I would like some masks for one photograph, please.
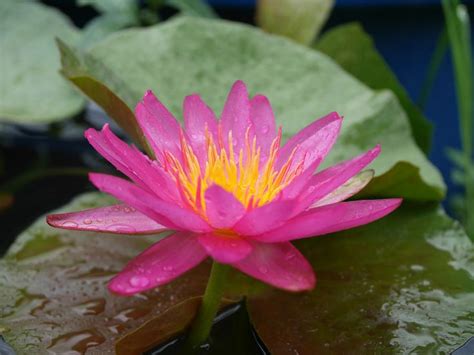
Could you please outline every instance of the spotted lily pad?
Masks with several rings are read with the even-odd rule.
[[[82,62],[70,60],[67,54],[74,51],[63,51],[63,73],[75,73],[79,67],[88,72],[88,77],[108,87],[132,109],[147,89],[152,89],[177,117],[181,117],[182,97],[197,91],[218,113],[222,108],[226,93],[236,79],[242,79],[247,83],[251,94],[262,93],[267,94],[274,107],[277,122],[282,125],[285,139],[292,135],[315,119],[332,111],[337,111],[345,117],[341,137],[326,161],[327,165],[354,156],[378,144],[382,143],[382,153],[373,166],[377,174],[369,186],[376,196],[392,196],[394,178],[397,182],[397,194],[408,199],[419,200],[441,200],[445,192],[444,184],[438,171],[426,158],[412,138],[410,127],[407,117],[394,94],[389,91],[373,91],[347,73],[326,56],[312,49],[301,46],[279,37],[267,34],[250,26],[222,21],[183,17],[146,29],[124,30],[92,47],[85,55]],[[77,83],[77,78],[73,75],[69,78],[76,86],[93,99],[99,96],[103,88],[98,85],[85,87]]]
[[[300,353],[411,353],[446,353],[460,346],[474,334],[474,247],[457,223],[450,220],[438,207],[431,205],[405,205],[399,211],[373,224],[346,232],[300,241],[297,245],[313,264],[318,276],[317,286],[312,292],[293,294],[276,290],[236,272],[230,275],[227,287],[227,298],[236,299],[246,295],[250,316],[257,332],[270,351],[275,354]],[[196,307],[195,298],[202,296],[209,270],[209,263],[205,262],[168,285],[133,297],[120,297],[110,294],[105,286],[110,276],[120,270],[124,263],[161,236],[133,236],[99,235],[89,232],[80,233],[49,228],[42,217],[19,236],[0,265],[0,333],[19,354],[41,354],[49,351],[60,353],[66,352],[111,354],[115,352],[115,344],[130,347],[145,333],[147,338],[146,347],[153,343],[146,328],[137,329],[146,323],[160,330],[155,340],[164,340],[185,330]],[[69,211],[109,204],[111,200],[98,193],[82,195],[63,209]],[[170,317],[170,312],[176,312],[176,317]]]

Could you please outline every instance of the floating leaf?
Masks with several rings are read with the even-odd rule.
[[[123,267],[125,262],[140,252],[153,241],[159,240],[160,236],[134,237],[88,233],[75,233],[54,229],[46,225],[43,217],[20,235],[4,260],[0,262],[0,333],[19,354],[41,354],[49,352],[64,353],[72,350],[82,353],[89,349],[101,354],[113,353],[115,340],[122,334],[133,330],[145,322],[161,314],[174,305],[190,298],[202,295],[207,279],[208,263],[203,264],[185,275],[180,281],[134,297],[121,297],[110,294],[105,286],[109,278]],[[66,210],[77,210],[110,203],[111,199],[94,193],[82,196],[68,206]]]
[[[403,180],[406,175],[409,179],[398,192],[399,196],[423,200],[441,200],[445,192],[445,187],[440,174],[414,143],[407,118],[395,96],[390,91],[374,92],[342,70],[324,55],[277,37],[266,34],[249,26],[221,21],[184,17],[146,29],[125,30],[94,46],[87,54],[89,61],[82,64],[96,82],[112,89],[117,97],[122,97],[129,107],[134,107],[147,89],[152,89],[175,115],[180,118],[183,97],[196,91],[218,112],[222,109],[226,93],[236,79],[243,79],[247,84],[252,94],[265,93],[273,104],[278,124],[282,125],[286,139],[316,118],[335,110],[345,116],[342,132],[337,144],[326,161],[326,166],[356,155],[381,143],[382,153],[372,166],[377,175],[373,183],[377,196],[392,195],[392,179]],[[64,60],[62,69],[69,73],[71,65]],[[92,97],[101,92],[99,87],[94,87]],[[109,110],[109,114],[114,117],[114,113]]]
[[[0,86],[1,97],[0,104],[0,120],[16,123],[27,124],[40,124],[49,123],[67,118],[77,113],[83,107],[84,101],[81,97],[58,73],[59,66],[59,56],[55,48],[54,37],[59,36],[69,43],[75,44],[79,37],[78,32],[65,16],[56,10],[38,3],[18,0],[19,1],[0,1],[0,47],[2,68]]]
[[[306,0],[302,1],[284,0],[259,0],[257,3],[257,23],[261,28],[267,32],[284,36],[302,44],[309,45],[315,38],[325,23],[333,7],[334,0]]]
[[[351,353],[449,353],[459,347],[474,334],[474,247],[458,224],[453,222],[434,206],[406,206],[388,217],[373,224],[335,235],[305,240],[296,244],[311,262],[317,273],[318,283],[313,291],[300,295],[287,293],[268,288],[248,298],[248,307],[251,319],[258,333],[271,353],[283,354],[330,353],[344,354]]]
[[[313,264],[318,277],[318,283],[314,291],[298,294],[279,291],[237,272],[229,275],[227,296],[236,299],[245,294],[251,319],[259,335],[272,353],[366,353],[427,353],[446,353],[458,347],[474,334],[474,247],[460,227],[433,205],[405,205],[397,212],[373,224],[349,231],[298,242],[297,246]],[[166,286],[132,297],[119,297],[109,293],[105,287],[109,278],[123,267],[125,262],[160,237],[101,235],[52,229],[41,218],[20,236],[0,265],[0,332],[19,354],[74,351],[82,352],[87,350],[102,354],[114,353],[115,340],[122,351],[136,339],[148,334],[144,345],[155,344],[145,324],[159,330],[156,340],[164,340],[186,329],[197,306],[190,300],[202,296],[210,267],[206,262]],[[110,200],[97,193],[83,195],[62,210],[70,211],[110,204]]]
[[[325,33],[315,44],[316,49],[326,54],[336,61],[341,67],[371,88],[376,90],[385,89],[390,89],[397,97],[408,116],[413,134],[418,145],[427,154],[430,149],[433,129],[432,124],[425,118],[420,110],[411,100],[407,93],[383,58],[378,52],[374,45],[372,38],[364,31],[360,24],[356,23],[349,23],[337,27]]]

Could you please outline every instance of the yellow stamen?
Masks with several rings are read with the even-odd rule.
[[[246,132],[243,147],[237,154],[234,150],[232,132],[228,132],[226,149],[220,126],[218,133],[218,142],[214,142],[214,138],[208,131],[206,126],[206,146],[207,158],[205,166],[201,166],[192,148],[182,135],[181,140],[182,161],[166,151],[164,155],[165,159],[164,166],[173,178],[179,187],[186,203],[197,212],[205,217],[206,209],[204,194],[208,187],[215,184],[230,192],[247,208],[252,208],[264,205],[276,198],[283,189],[290,184],[293,179],[300,174],[303,166],[303,161],[293,166],[294,151],[280,169],[275,169],[281,138],[281,129],[272,143],[265,164],[261,166],[261,147],[257,147],[256,137],[250,138],[250,129]]]

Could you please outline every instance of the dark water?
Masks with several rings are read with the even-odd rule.
[[[240,303],[229,307],[216,317],[209,341],[200,348],[196,350],[195,355],[219,355],[223,354],[230,355],[266,355],[270,354],[251,326],[246,308],[244,303]],[[162,345],[145,353],[145,355],[179,355],[189,354],[185,347],[185,335],[181,335]]]

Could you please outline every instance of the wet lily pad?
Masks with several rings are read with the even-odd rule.
[[[272,36],[250,26],[222,21],[184,17],[146,29],[124,30],[94,46],[86,55],[83,62],[70,61],[63,53],[63,72],[75,72],[78,67],[86,68],[90,77],[110,88],[132,109],[147,89],[153,89],[160,99],[180,118],[183,96],[197,91],[218,113],[222,108],[226,93],[235,80],[242,79],[248,84],[251,94],[262,93],[267,95],[273,104],[278,123],[282,125],[286,139],[316,118],[335,110],[346,117],[341,136],[326,163],[330,164],[355,155],[381,142],[383,152],[373,165],[377,175],[371,183],[371,187],[378,197],[391,194],[392,180],[385,177],[396,175],[401,197],[417,200],[441,200],[445,192],[444,184],[438,171],[426,158],[414,142],[407,117],[394,94],[389,91],[374,91],[349,75],[325,55],[276,36]],[[81,87],[72,76],[71,81],[92,98],[100,96],[101,86]],[[398,170],[393,169],[400,163]]]
[[[457,223],[450,220],[438,207],[431,205],[405,205],[402,209],[378,222],[347,232],[301,241],[296,244],[311,261],[317,273],[318,283],[315,290],[300,295],[278,291],[236,272],[229,276],[227,298],[237,299],[246,295],[250,317],[260,337],[273,354],[322,352],[336,353],[447,352],[460,346],[474,334],[474,247]],[[148,323],[161,330],[156,339],[173,336],[187,328],[195,305],[193,299],[202,296],[209,271],[209,262],[204,263],[168,285],[146,293],[127,298],[110,294],[105,287],[107,280],[131,258],[161,236],[133,236],[101,235],[51,229],[41,218],[19,237],[0,264],[0,333],[19,354],[74,351],[105,354],[114,352],[115,342],[121,339],[122,344],[130,344],[134,337],[147,334],[148,345],[154,343],[142,325]],[[81,196],[63,209],[70,211],[111,203],[110,199],[97,193]],[[173,306],[179,316],[169,317]],[[166,319],[166,328],[160,327],[160,320]],[[186,305],[185,312],[178,310],[179,304]]]
[[[109,293],[105,286],[109,278],[123,267],[125,262],[161,236],[134,237],[77,233],[52,229],[41,218],[20,235],[4,259],[0,261],[0,333],[19,354],[65,353],[72,350],[82,353],[92,349],[97,354],[114,354],[114,343],[122,334],[134,330],[140,325],[162,313],[174,305],[190,298],[202,295],[207,279],[208,264],[204,263],[184,276],[179,281],[147,293],[128,298],[116,296]],[[68,211],[110,203],[110,198],[94,193],[82,196],[66,207]]]
[[[248,306],[251,319],[259,335],[272,353],[279,354],[334,353],[339,354],[358,353],[449,353],[459,347],[474,334],[474,247],[458,223],[451,220],[436,206],[406,206],[379,222],[350,231],[302,241],[296,245],[310,259],[317,273],[318,281],[315,290],[301,295],[295,295],[268,288],[265,292],[260,291],[248,299]]]
[[[84,101],[82,97],[58,72],[60,66],[58,53],[55,47],[54,37],[59,36],[69,43],[76,43],[79,38],[79,32],[63,14],[54,9],[36,2],[20,0],[2,0],[0,4],[0,24],[1,76],[0,89],[2,98],[0,102],[0,121],[5,121],[24,124],[40,124],[49,123],[67,118],[75,114],[83,107]]]

